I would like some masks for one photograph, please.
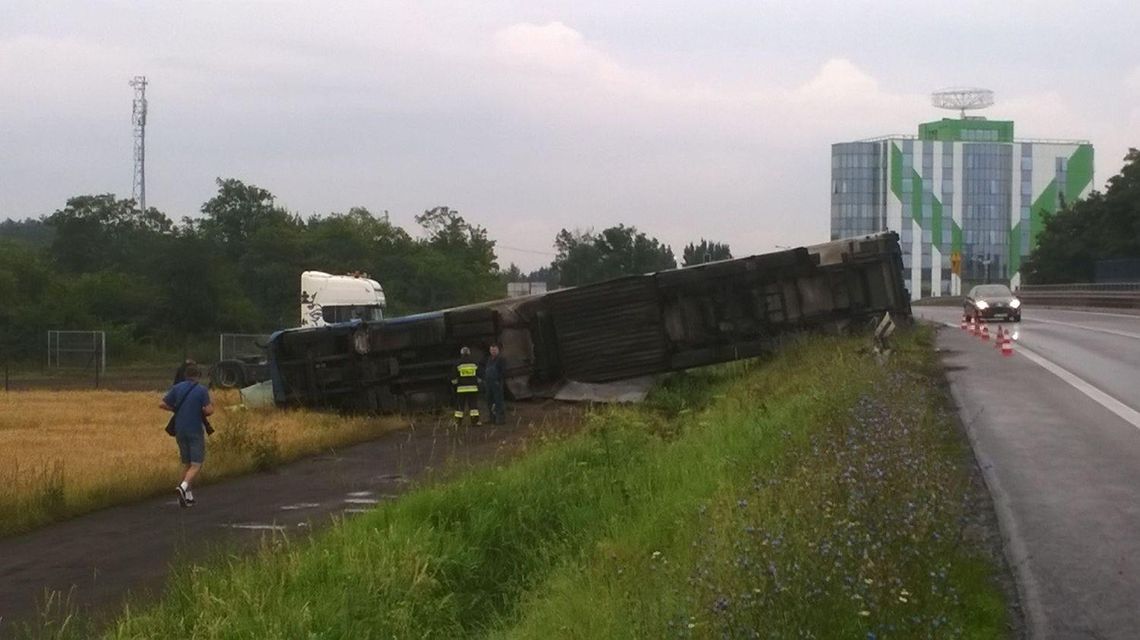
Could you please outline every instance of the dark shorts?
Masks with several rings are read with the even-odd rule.
[[[180,434],[175,437],[179,448],[181,462],[184,464],[202,464],[204,461],[206,446],[204,434],[200,433],[196,434]]]

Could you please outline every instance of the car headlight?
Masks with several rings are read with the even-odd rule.
[[[989,306],[987,302],[983,301],[979,301],[975,304],[979,310],[983,310],[987,308]]]
[[[1020,308],[1021,304],[1020,300],[1015,298],[1010,303],[1010,307],[1015,309]]]

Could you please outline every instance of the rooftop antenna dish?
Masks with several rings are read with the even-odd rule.
[[[964,87],[955,87],[937,91],[932,94],[932,102],[933,106],[944,109],[959,110],[961,118],[966,119],[966,110],[976,110],[985,108],[994,105],[994,96],[993,91],[987,89]]]

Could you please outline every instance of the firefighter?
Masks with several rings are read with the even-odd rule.
[[[454,418],[456,426],[461,425],[465,414],[469,416],[474,426],[481,426],[480,413],[478,407],[479,386],[478,363],[472,356],[469,348],[465,346],[460,349],[460,357],[455,370],[456,377],[451,380],[455,391],[456,403]]]

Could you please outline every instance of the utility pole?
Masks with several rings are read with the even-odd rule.
[[[140,210],[145,213],[146,209],[145,164],[145,131],[147,116],[146,86],[148,82],[145,76],[135,76],[129,83],[135,90],[133,103],[132,122],[134,129],[134,168],[132,192],[132,196]]]

